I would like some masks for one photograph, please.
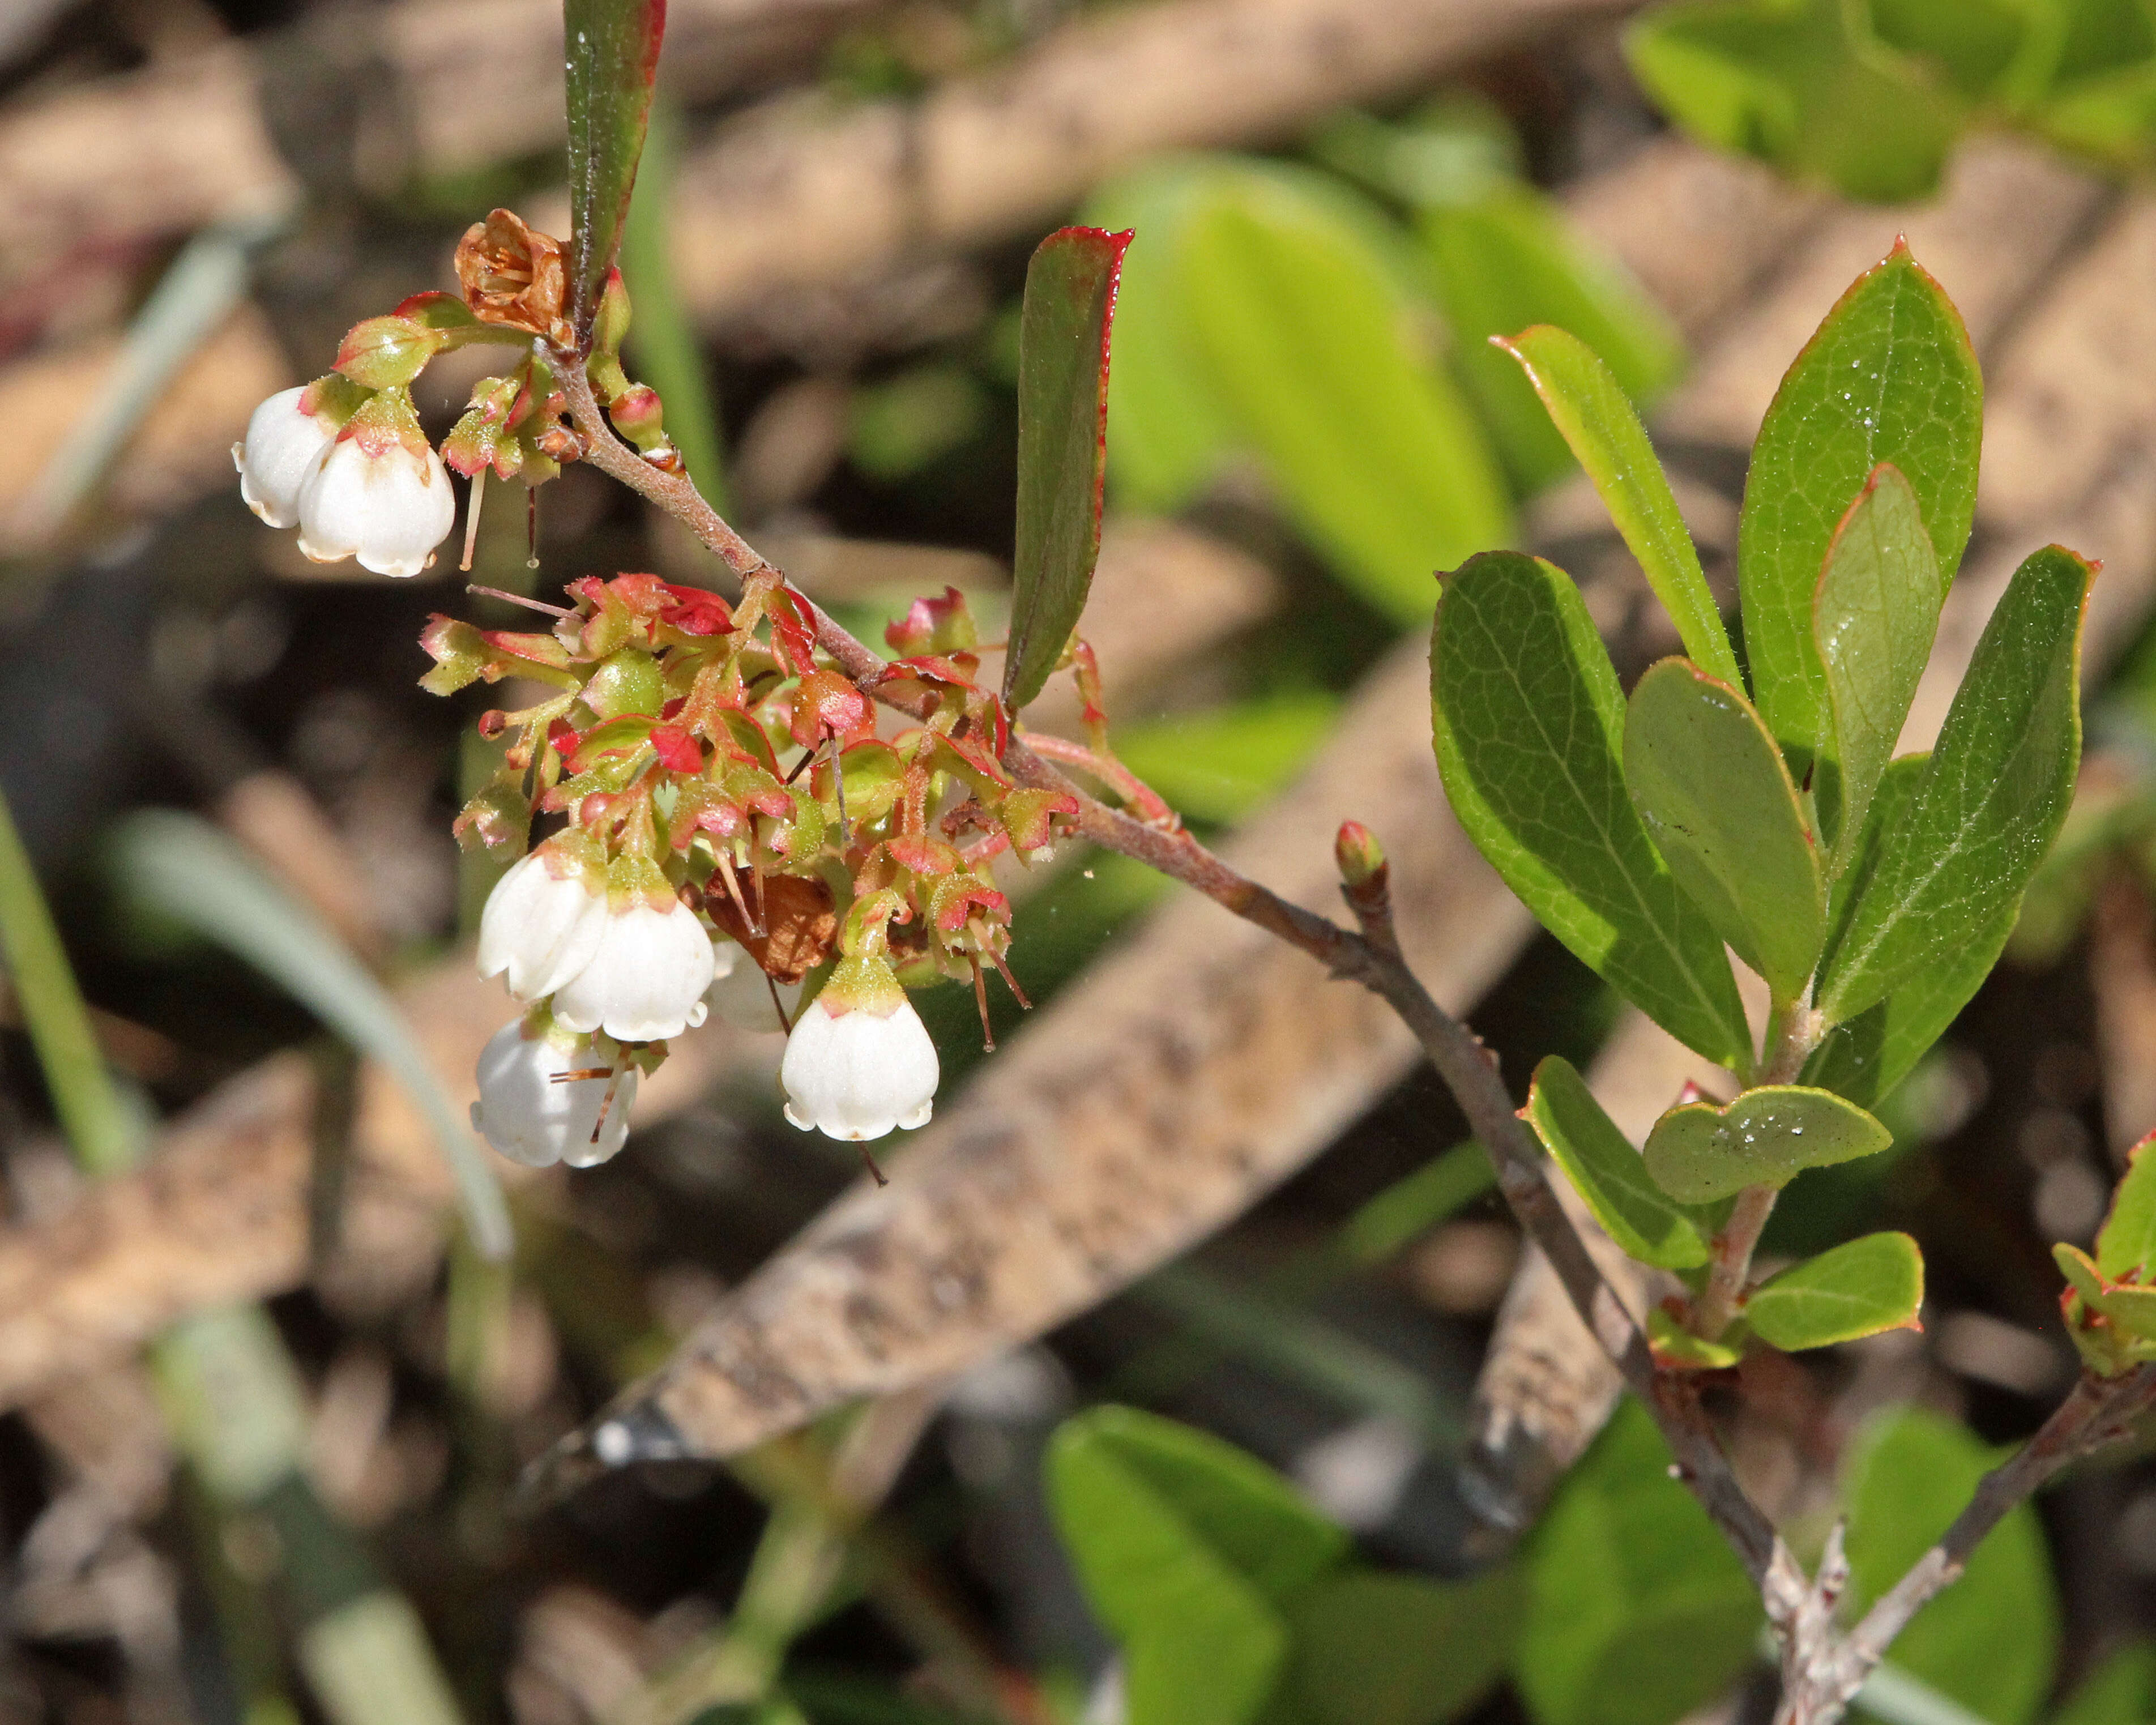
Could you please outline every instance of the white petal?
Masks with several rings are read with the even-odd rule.
[[[259,404],[250,418],[244,443],[234,444],[234,460],[240,475],[243,499],[264,522],[277,528],[290,527],[298,520],[300,492],[336,437],[318,417],[302,411],[300,403],[306,390],[302,385],[278,393]]]
[[[555,1083],[555,1074],[587,1068],[595,1064],[589,1045],[565,1050],[547,1037],[527,1038],[519,1020],[505,1026],[489,1040],[477,1065],[480,1100],[472,1109],[473,1123],[497,1152],[526,1166],[543,1167],[562,1160],[575,1167],[588,1167],[617,1154],[625,1139],[638,1078],[634,1068],[623,1070],[618,1080],[599,1077]],[[597,1129],[610,1084],[613,1093],[603,1129]]]
[[[821,996],[798,1016],[781,1065],[781,1081],[787,1096],[786,1117],[797,1127],[852,1142],[879,1138],[897,1127],[916,1128],[929,1120],[940,1070],[934,1044],[910,1003],[903,1003],[886,1016],[859,1009],[834,1016]]]
[[[456,505],[445,469],[431,448],[419,456],[397,444],[372,456],[352,438],[336,442],[308,479],[299,495],[300,549],[313,561],[332,562],[356,555],[363,567],[394,577],[416,575],[431,562],[433,552],[453,527]]]
[[[556,992],[552,1009],[557,1023],[583,1033],[598,1029],[624,1041],[652,1040],[676,1035],[701,1018],[701,998],[716,971],[712,941],[694,914],[678,903],[665,911],[639,902],[608,918],[598,949],[588,963]]]
[[[478,973],[487,978],[506,971],[509,990],[518,999],[533,1002],[553,992],[585,966],[596,952],[607,921],[605,896],[588,890],[581,880],[555,876],[542,850],[529,854],[506,873],[490,894],[482,914],[478,947]]]

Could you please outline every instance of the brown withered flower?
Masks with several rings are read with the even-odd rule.
[[[496,208],[483,223],[472,224],[458,245],[454,266],[466,303],[481,321],[543,336],[559,347],[573,347],[573,331],[566,316],[567,285],[562,243],[530,228],[511,211]]]
[[[766,973],[782,984],[797,983],[830,954],[837,937],[837,920],[831,891],[821,880],[781,875],[766,875],[759,889],[750,870],[736,870],[731,892],[715,886],[706,897],[705,907],[719,928],[738,942]],[[759,902],[763,932],[758,933],[750,918]]]

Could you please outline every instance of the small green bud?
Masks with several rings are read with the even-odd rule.
[[[625,645],[609,655],[593,671],[583,691],[583,700],[601,719],[608,720],[631,716],[654,716],[659,712],[665,701],[664,678],[655,659],[640,648]]]
[[[1351,892],[1360,892],[1374,887],[1382,891],[1389,870],[1388,861],[1378,840],[1362,824],[1351,820],[1342,824],[1336,838],[1336,860],[1343,882]]]
[[[393,314],[362,321],[347,332],[336,356],[336,369],[353,382],[372,390],[410,384],[447,340],[443,332],[414,320]]]

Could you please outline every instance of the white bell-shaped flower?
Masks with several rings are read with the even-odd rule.
[[[592,957],[555,991],[552,1009],[557,1023],[580,1033],[600,1030],[622,1041],[647,1041],[670,1037],[704,1021],[706,1010],[702,997],[716,975],[716,957],[711,937],[695,913],[675,900],[660,910],[639,894],[621,910],[609,910]]]
[[[880,1138],[896,1127],[916,1128],[929,1122],[941,1071],[935,1045],[915,1009],[893,980],[887,988],[850,989],[844,967],[795,1019],[780,1068],[786,1117],[795,1127],[853,1142]]]
[[[380,391],[354,414],[300,488],[298,499],[300,552],[316,562],[333,562],[356,556],[362,566],[379,574],[413,577],[431,564],[434,552],[454,526],[455,502],[446,468],[419,430],[405,391],[392,388]]]
[[[587,965],[597,952],[608,918],[603,875],[578,869],[573,859],[554,847],[541,846],[515,864],[492,889],[482,913],[478,942],[478,973],[485,978],[506,973],[509,991],[518,1000],[532,1003],[555,991]]]
[[[471,1108],[471,1122],[495,1151],[515,1162],[538,1168],[562,1162],[579,1168],[612,1158],[623,1147],[639,1077],[634,1067],[624,1067],[616,1076],[596,1055],[588,1039],[558,1039],[542,1031],[533,1034],[521,1019],[504,1026],[486,1044],[477,1065],[480,1099]],[[561,1074],[597,1073],[563,1080]]]
[[[341,419],[321,398],[326,392],[318,386],[299,386],[275,393],[259,405],[250,417],[244,441],[233,444],[232,455],[240,476],[243,499],[259,518],[273,527],[288,528],[298,522],[300,491],[336,437]]]

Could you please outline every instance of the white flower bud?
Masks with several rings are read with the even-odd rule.
[[[504,875],[490,892],[481,916],[477,955],[480,976],[488,978],[506,972],[508,990],[519,1000],[532,1003],[555,991],[584,967],[596,952],[607,921],[607,901],[602,880],[589,888],[575,873],[557,875],[551,865],[557,860],[543,846],[523,857]]]
[[[785,1117],[798,1128],[819,1130],[830,1137],[856,1142],[880,1138],[896,1127],[915,1128],[928,1122],[941,1071],[935,1046],[917,1014],[901,993],[880,1012],[870,1004],[834,1014],[828,986],[797,1018],[783,1059],[780,1078],[787,1096]]]
[[[562,1161],[574,1168],[589,1167],[613,1158],[623,1146],[639,1077],[634,1067],[624,1068],[617,1077],[601,1076],[556,1082],[556,1075],[603,1066],[587,1040],[559,1042],[545,1034],[528,1036],[521,1020],[506,1024],[489,1040],[477,1064],[480,1100],[471,1106],[472,1125],[500,1154],[526,1166],[544,1167]],[[607,1105],[603,1127],[599,1127],[602,1104]],[[606,1104],[610,1085],[613,1100]]]
[[[556,1021],[567,1029],[586,1033],[600,1029],[622,1041],[644,1041],[670,1037],[703,1021],[706,1013],[702,997],[716,975],[716,957],[712,940],[695,914],[677,901],[660,911],[638,897],[626,909],[607,915],[593,957],[555,991],[552,1009]]]
[[[233,445],[233,459],[240,475],[243,499],[259,517],[273,527],[289,528],[298,521],[300,491],[336,437],[337,424],[331,418],[306,411],[302,403],[309,390],[305,385],[276,393],[259,405],[250,418],[244,442]]]
[[[446,470],[438,454],[421,440],[416,449],[399,437],[382,434],[362,410],[308,476],[299,494],[300,550],[315,562],[334,562],[356,555],[362,566],[377,573],[401,577],[414,576],[431,564],[434,552],[454,526],[455,502]]]

